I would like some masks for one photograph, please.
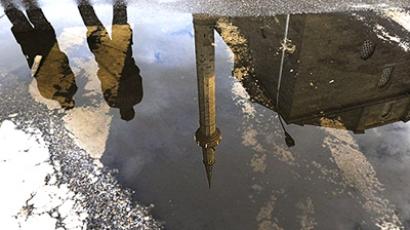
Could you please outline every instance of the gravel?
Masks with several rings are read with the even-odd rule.
[[[394,8],[410,8],[410,1],[406,0],[273,0],[269,1],[265,0],[222,0],[217,1],[213,0],[153,0],[149,1],[133,0],[129,0],[130,5],[140,6],[142,2],[155,7],[166,8],[192,13],[205,13],[222,16],[268,15],[281,14],[317,13],[348,11],[358,11],[371,9]]]
[[[50,111],[43,105],[33,101],[27,91],[27,85],[14,83],[5,82],[6,77],[0,80],[0,98],[1,102],[0,113],[0,123],[6,120],[10,120],[18,126],[18,128],[26,132],[35,129],[41,131],[42,137],[48,145],[50,156],[49,160],[54,169],[55,185],[60,186],[60,185],[67,186],[69,190],[75,194],[75,202],[86,210],[88,216],[85,221],[87,229],[112,230],[128,230],[162,229],[164,225],[157,221],[150,215],[150,211],[153,206],[146,207],[135,203],[132,199],[132,192],[118,184],[114,172],[100,166],[82,149],[77,146],[69,135],[65,128],[62,120],[63,112],[58,110]],[[44,183],[49,183],[47,179]]]

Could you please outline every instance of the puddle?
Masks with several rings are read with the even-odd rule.
[[[166,1],[139,4],[132,1],[128,4],[98,1],[94,4],[65,1],[58,4],[45,0],[38,4],[30,0],[25,6],[4,0],[5,16],[0,19],[0,131],[2,180],[8,189],[0,193],[2,199],[12,196],[14,201],[1,209],[0,218],[5,218],[10,229],[27,229],[32,223],[47,229],[402,229],[410,228],[410,204],[408,199],[410,164],[409,119],[410,91],[410,13],[399,0],[388,5],[374,4],[370,6],[348,4],[338,10],[312,11],[302,15],[297,9],[290,11],[292,3],[275,12],[254,15],[252,10],[239,9],[232,14],[223,14],[222,2],[204,3],[196,8],[194,2]],[[200,7],[220,10],[203,15]],[[252,3],[251,9],[258,11],[263,4]],[[44,194],[50,194],[50,205],[45,202]],[[8,174],[16,175],[19,182],[13,182]],[[17,194],[11,193],[19,187],[23,189]],[[224,6],[238,4],[228,1]]]

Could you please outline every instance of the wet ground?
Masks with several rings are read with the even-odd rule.
[[[247,12],[242,8],[224,15],[223,7],[235,2],[218,2],[212,7],[202,3],[170,1],[145,3],[113,4],[102,1],[93,4],[83,1],[79,6],[73,1],[18,4],[3,0],[6,15],[0,18],[0,144],[0,178],[4,183],[0,192],[2,205],[0,219],[5,219],[5,229],[32,229],[34,225],[42,229],[296,229],[410,229],[410,142],[409,138],[410,100],[410,13],[403,2],[357,2],[326,9],[312,7],[293,9],[291,4],[277,11],[261,11],[263,4],[252,3]],[[281,14],[285,12],[310,12],[306,14]]]

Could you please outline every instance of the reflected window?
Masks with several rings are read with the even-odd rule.
[[[391,79],[391,78],[393,71],[393,67],[386,67],[388,68],[384,68],[381,76],[378,82],[377,87],[379,88],[383,88],[387,86]]]
[[[375,43],[369,40],[365,40],[363,43],[361,50],[361,57],[363,60],[367,60],[367,59],[371,58],[375,51],[376,46]]]

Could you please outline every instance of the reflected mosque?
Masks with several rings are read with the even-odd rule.
[[[323,126],[333,128],[350,130],[356,133],[363,133],[368,129],[400,121],[407,122],[410,118],[410,79],[407,75],[410,71],[410,54],[397,44],[382,39],[372,29],[378,24],[384,25],[390,23],[373,12],[361,15],[370,23],[355,23],[359,18],[346,13],[271,16],[263,17],[215,17],[201,14],[193,15],[194,21],[200,120],[200,127],[196,134],[196,140],[203,150],[203,158],[209,181],[212,167],[215,163],[215,148],[221,140],[221,133],[216,127],[215,100],[215,65],[214,30],[219,33],[234,55],[234,68],[232,74],[244,87],[250,96],[251,100],[277,113],[283,128],[286,143],[290,148],[295,142],[282,123],[282,119],[288,124]],[[397,37],[410,37],[409,32],[403,29],[396,29]]]

